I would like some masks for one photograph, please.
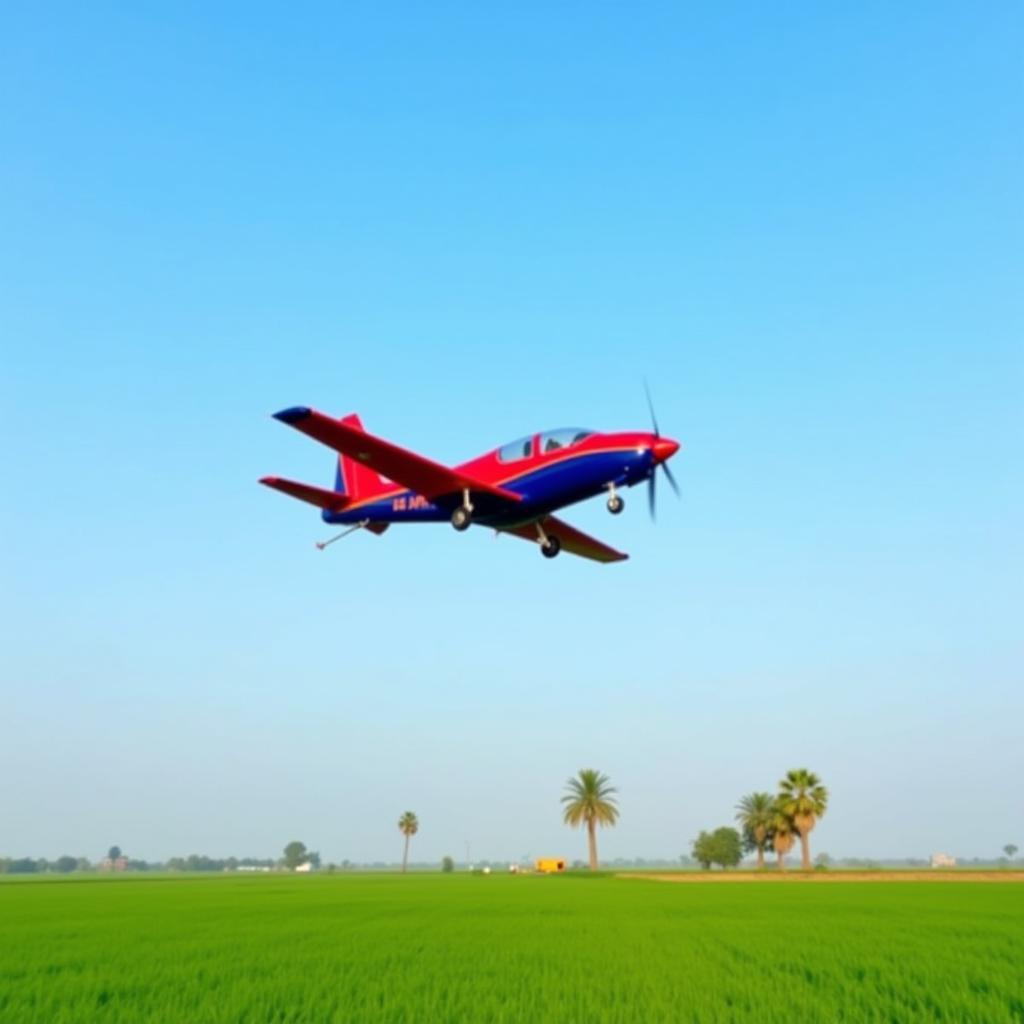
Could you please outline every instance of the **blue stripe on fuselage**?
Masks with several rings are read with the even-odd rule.
[[[653,463],[649,450],[631,450],[585,452],[527,471],[521,476],[504,481],[501,486],[522,495],[524,500],[511,510],[505,502],[491,504],[486,495],[474,495],[475,522],[498,526],[509,525],[534,518],[601,493],[613,482],[618,486],[631,486],[647,478]],[[428,502],[409,490],[356,508],[339,512],[323,511],[322,518],[332,524],[356,523],[366,519],[383,522],[439,522],[448,520],[454,507],[461,500],[459,495],[441,503]]]

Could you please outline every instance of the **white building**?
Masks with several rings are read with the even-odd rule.
[[[298,873],[310,873],[313,869],[312,863],[307,861],[297,866],[294,870]]]
[[[956,866],[956,858],[950,855],[943,853],[935,853],[931,855],[930,862],[931,868],[952,868]]]

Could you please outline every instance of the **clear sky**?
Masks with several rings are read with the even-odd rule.
[[[0,396],[2,403],[0,530],[0,854],[102,854],[112,842],[146,859],[194,852],[272,856],[296,837],[335,861],[399,858],[401,811],[420,814],[414,858],[542,855],[584,856],[585,840],[560,825],[563,780],[584,765],[605,770],[621,790],[622,824],[601,839],[605,856],[678,856],[701,828],[730,824],[737,798],[804,764],[823,776],[833,799],[813,846],[837,855],[991,855],[1024,837],[1024,540],[1023,14],[1019,4],[384,4],[345,5],[21,5],[6,11],[0,45]],[[645,374],[664,430],[687,446],[672,463],[684,497],[663,493],[656,527],[635,490],[617,519],[597,500],[565,517],[633,556],[622,566],[540,558],[526,543],[441,525],[354,536],[320,554],[312,543],[327,536],[314,510],[255,484],[267,472],[328,484],[331,453],[267,417],[288,404],[361,414],[370,429],[439,460],[457,462],[531,430],[564,425],[646,429]]]

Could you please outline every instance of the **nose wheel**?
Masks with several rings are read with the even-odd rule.
[[[610,513],[614,515],[620,514],[624,508],[624,501],[618,494],[614,483],[608,485],[609,496],[607,502],[607,507]]]

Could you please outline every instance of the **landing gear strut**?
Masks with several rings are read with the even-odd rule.
[[[618,494],[614,484],[609,484],[608,488],[609,492],[609,497],[607,501],[607,507],[610,513],[614,515],[621,513],[624,508],[624,500]]]
[[[452,525],[455,530],[461,532],[467,529],[471,525],[472,519],[473,506],[470,500],[470,494],[468,489],[464,489],[463,494],[463,504],[455,509],[452,513],[451,518]]]

